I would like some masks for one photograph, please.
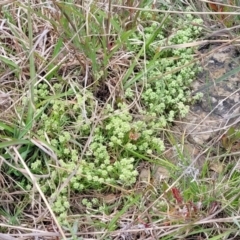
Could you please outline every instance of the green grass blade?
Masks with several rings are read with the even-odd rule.
[[[12,70],[16,70],[18,73],[20,70],[20,69],[18,65],[8,58],[4,56],[0,56],[0,61],[4,62],[5,64],[9,66]]]
[[[31,144],[32,143],[28,140],[24,140],[18,139],[19,140],[14,140],[2,142],[0,144],[0,148],[4,148],[17,145],[27,144]]]
[[[10,132],[10,133],[14,133],[14,128],[2,122],[0,122],[0,130],[4,130]]]
[[[52,63],[50,63],[48,67],[48,72],[46,76],[47,81],[48,80],[52,80],[50,79],[55,75],[58,70],[60,66],[59,66],[56,68],[55,69],[56,64]],[[63,46],[63,38],[60,37],[57,42],[54,48],[52,58],[53,59],[55,60],[56,56],[58,55],[61,50]]]
[[[31,14],[32,15],[31,5],[31,1],[29,0],[28,3],[28,11],[27,16],[28,14],[28,19],[29,45],[29,53],[30,71],[30,92],[29,90],[30,96],[28,108],[28,111],[26,120],[25,125],[26,123],[27,128],[31,129],[33,122],[34,108],[35,110],[34,103],[34,87],[36,82],[36,78],[35,63],[34,58],[33,39],[33,30]]]

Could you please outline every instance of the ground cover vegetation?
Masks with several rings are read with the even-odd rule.
[[[232,27],[237,20],[234,15],[230,18],[222,17],[221,13],[225,11],[237,11],[235,2],[225,3],[224,8],[213,4],[197,4],[193,1],[70,1],[6,1],[0,4],[1,27],[0,56],[1,111],[0,116],[1,199],[0,210],[1,216],[0,233],[11,234],[19,239],[32,239],[37,236],[46,239],[171,239],[177,237],[184,239],[229,239],[239,233],[239,193],[237,188],[239,184],[239,172],[226,156],[218,160],[220,164],[226,164],[225,170],[220,172],[214,181],[210,176],[210,168],[207,160],[200,170],[192,166],[191,160],[182,155],[175,135],[169,130],[176,119],[185,117],[191,104],[201,98],[201,94],[191,95],[191,84],[201,70],[196,53],[193,43],[205,36],[207,27],[198,11],[209,11],[208,22],[219,22],[224,26]],[[168,177],[156,183],[153,169],[149,173],[146,180],[142,181],[140,176],[146,166],[157,166],[167,172]],[[230,145],[239,139],[239,129],[231,128],[224,138],[223,150],[228,151]],[[177,163],[171,161],[163,155],[170,147],[174,147],[179,156]],[[211,16],[210,11],[218,11],[219,15]]]

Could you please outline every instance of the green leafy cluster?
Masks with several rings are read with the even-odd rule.
[[[152,24],[148,24],[143,28],[143,32],[137,32],[132,36],[139,42],[149,42],[149,38],[154,40],[146,47],[147,63],[147,79],[155,78],[157,79],[146,84],[140,100],[145,109],[139,112],[143,120],[134,119],[127,103],[123,102],[114,107],[108,105],[104,110],[104,118],[95,126],[96,117],[95,112],[98,107],[98,103],[93,94],[89,90],[83,89],[78,85],[67,86],[59,84],[50,85],[39,83],[35,92],[35,102],[38,107],[36,113],[36,135],[43,141],[47,142],[57,156],[57,161],[38,156],[35,161],[31,161],[29,165],[32,171],[37,174],[49,173],[49,178],[44,178],[39,181],[43,191],[50,195],[58,190],[60,185],[66,181],[70,173],[77,172],[70,180],[70,185],[61,192],[54,204],[53,209],[60,217],[61,221],[66,218],[66,214],[69,209],[69,204],[67,195],[69,191],[79,192],[92,189],[102,189],[117,185],[128,187],[135,183],[138,175],[136,164],[145,156],[160,155],[164,150],[164,143],[155,129],[166,126],[167,122],[172,122],[177,115],[185,116],[188,111],[188,104],[190,93],[188,88],[196,73],[193,63],[175,73],[158,78],[159,75],[172,71],[176,68],[190,63],[193,58],[191,48],[159,51],[159,47],[165,45],[167,40],[169,44],[178,44],[191,41],[200,33],[201,29],[192,23],[201,23],[190,15],[185,20],[179,19],[175,22],[171,15],[157,35],[153,33],[159,27],[157,19]],[[129,100],[134,97],[134,91],[129,87],[126,91],[126,95]],[[146,121],[145,117],[157,117],[157,121]],[[141,47],[129,45],[134,51],[138,52]],[[152,13],[146,13],[145,19],[153,19]],[[169,37],[167,30],[171,25],[172,33]],[[88,146],[87,151],[83,152],[86,143]],[[88,208],[92,204],[88,203]],[[90,138],[90,142],[86,141]]]
[[[162,128],[166,125],[167,122],[172,122],[175,117],[179,115],[183,117],[189,112],[189,101],[191,100],[189,87],[199,69],[191,62],[194,60],[194,48],[175,47],[176,44],[190,43],[200,35],[202,30],[201,26],[202,20],[194,17],[190,14],[184,15],[184,18],[169,15],[164,21],[162,15],[157,16],[153,13],[149,12],[144,12],[143,15],[148,21],[143,23],[142,30],[134,33],[132,36],[133,45],[129,45],[129,49],[139,52],[143,43],[146,43],[147,49],[145,49],[146,61],[146,73],[147,79],[144,90],[141,96],[142,103],[144,104],[147,114],[156,117],[161,117]],[[129,97],[130,89],[127,89],[127,97]],[[168,48],[161,50],[167,46],[174,46]]]
[[[135,121],[131,115],[126,104],[118,104],[117,110],[107,105],[104,115],[109,116],[96,127],[92,128],[95,119],[93,115],[96,108],[97,101],[94,101],[91,93],[87,91],[83,92],[76,90],[65,89],[66,94],[61,96],[62,89],[59,84],[54,84],[51,89],[45,84],[39,84],[36,93],[36,98],[37,102],[40,106],[36,114],[38,116],[37,131],[38,136],[42,141],[47,141],[57,155],[59,167],[53,167],[57,163],[53,161],[50,173],[50,178],[47,180],[41,180],[41,185],[44,192],[52,192],[56,191],[59,185],[64,182],[72,171],[76,170],[75,176],[71,178],[70,187],[73,191],[82,191],[88,189],[99,189],[109,185],[118,185],[129,186],[135,183],[138,173],[135,167],[139,154],[150,154],[155,153],[159,154],[163,152],[164,148],[163,142],[145,121]],[[31,162],[30,167],[34,173],[42,174],[48,170],[44,162],[38,158],[35,162]],[[81,154],[87,139],[92,132],[92,140],[86,153],[82,157]],[[64,209],[58,209],[59,213]],[[135,134],[135,138],[130,136]]]
[[[70,191],[80,192],[85,190],[96,189],[103,189],[107,187],[115,185],[130,186],[135,183],[138,173],[136,169],[136,164],[139,159],[139,154],[163,153],[164,147],[163,142],[145,121],[135,121],[131,115],[126,104],[120,103],[115,110],[109,104],[104,113],[107,118],[94,128],[93,127],[95,119],[93,115],[96,108],[97,101],[94,101],[91,93],[87,91],[64,89],[65,93],[62,97],[63,88],[58,84],[54,84],[51,88],[45,84],[39,84],[35,93],[37,103],[39,107],[36,113],[37,119],[37,132],[38,138],[48,143],[57,155],[58,161],[57,161],[39,157],[30,163],[30,167],[33,173],[38,174],[44,174],[49,173],[49,179],[44,178],[39,181],[43,191],[48,194],[55,193],[59,187],[68,177],[70,173],[76,170],[76,174],[71,178],[69,187]],[[61,222],[65,219],[69,204],[67,198],[67,189],[64,189],[57,198],[53,206],[54,211],[59,215]],[[87,139],[92,132],[92,140],[86,153],[81,154]]]

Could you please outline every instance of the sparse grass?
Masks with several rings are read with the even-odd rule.
[[[239,170],[238,155],[231,152],[238,147],[239,131],[236,124],[226,132],[218,149],[216,142],[209,146],[203,146],[193,159],[191,150],[182,149],[187,140],[184,134],[172,130],[173,120],[186,116],[190,105],[200,97],[191,95],[190,86],[200,69],[198,60],[207,55],[198,56],[191,46],[198,46],[209,31],[205,31],[213,22],[229,28],[238,19],[230,15],[223,19],[220,15],[198,15],[197,11],[210,11],[204,2],[191,1],[187,4],[179,0],[165,3],[154,1],[128,1],[125,5],[120,1],[28,1],[0,2],[1,29],[0,52],[0,110],[0,155],[1,171],[0,238],[7,239],[7,235],[21,239],[99,239],[233,239],[239,235]],[[228,75],[220,77],[218,81],[223,81]],[[163,179],[156,179],[161,172]],[[224,43],[236,42],[237,38]],[[236,68],[230,74],[240,71]],[[202,158],[200,166],[195,165]]]

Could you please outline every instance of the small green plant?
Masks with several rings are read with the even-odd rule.
[[[164,143],[157,129],[162,128],[173,121],[177,115],[185,116],[189,109],[190,93],[188,89],[197,71],[193,63],[179,71],[151,82],[147,80],[175,70],[173,69],[190,63],[193,59],[193,52],[192,48],[160,50],[166,45],[180,44],[192,41],[201,34],[200,20],[188,14],[184,20],[173,16],[153,13],[149,11],[138,12],[138,17],[127,31],[121,25],[122,21],[121,16],[114,14],[111,20],[112,28],[112,35],[119,33],[120,41],[103,37],[99,39],[97,35],[105,32],[99,32],[100,23],[109,18],[104,11],[92,5],[90,10],[95,12],[94,17],[89,15],[88,20],[92,22],[91,28],[77,28],[76,23],[81,23],[87,16],[82,11],[76,12],[73,4],[68,5],[56,3],[62,13],[57,22],[50,21],[56,29],[57,23],[67,39],[72,38],[73,49],[81,48],[86,56],[90,61],[92,81],[95,81],[92,88],[71,82],[66,82],[61,78],[51,79],[58,74],[59,67],[54,70],[52,61],[46,66],[49,71],[46,75],[46,80],[31,84],[31,105],[28,97],[22,97],[21,105],[29,106],[28,119],[29,127],[18,134],[18,139],[27,138],[29,130],[31,138],[36,139],[54,153],[57,157],[51,157],[44,147],[40,149],[31,142],[23,146],[22,155],[32,173],[39,175],[48,175],[48,177],[40,178],[39,183],[43,191],[46,195],[54,197],[55,193],[72,172],[76,170],[76,174],[70,179],[70,184],[61,191],[53,204],[53,209],[66,224],[67,212],[71,209],[67,193],[94,190],[104,190],[117,186],[129,188],[136,182],[138,174],[136,168],[138,163],[144,159],[154,161],[153,156],[159,157],[165,149]],[[138,63],[134,63],[124,76],[123,85],[125,99],[114,104],[106,103],[101,111],[102,120],[95,127],[96,114],[99,109],[99,100],[96,96],[96,87],[105,83],[114,71],[107,64],[119,50],[124,48],[137,56]],[[136,96],[134,88],[135,82],[144,87],[139,99],[142,107],[138,110],[129,108]],[[52,56],[57,57],[57,50],[61,51],[63,37],[57,43]],[[30,186],[28,180],[20,174],[21,185],[26,188]],[[98,63],[96,53],[100,51],[104,53],[102,65]],[[84,147],[90,135],[91,140],[85,152]],[[139,120],[133,115],[132,110],[142,116]],[[85,66],[82,62],[80,73],[85,73]],[[75,30],[74,34],[65,26],[68,25]],[[69,20],[70,11],[74,20]],[[20,113],[24,116],[25,112],[19,109]],[[145,121],[149,116],[152,121]],[[17,177],[17,171],[13,172]],[[171,32],[167,31],[171,27]],[[7,158],[11,158],[10,153]]]
[[[159,154],[163,152],[164,148],[163,142],[152,130],[148,129],[148,125],[142,121],[134,121],[125,104],[119,104],[117,110],[112,109],[109,105],[106,109],[105,114],[109,116],[102,124],[94,129],[94,134],[88,150],[75,176],[71,180],[71,184],[72,188],[78,191],[93,188],[97,189],[106,183],[113,184],[119,184],[129,186],[135,182],[138,174],[134,167],[136,160],[131,151],[136,151],[140,154],[149,153],[147,154],[155,153]],[[61,99],[61,98],[49,101],[48,105],[40,107],[41,116],[38,122],[38,128],[37,133],[40,139],[45,141],[48,140],[55,150],[62,170],[55,170],[51,172],[52,185],[57,181],[61,182],[63,178],[67,177],[68,173],[73,171],[79,160],[82,139],[86,138],[90,133],[93,123],[90,119],[96,104],[91,93],[87,91],[84,96],[79,93],[74,96],[69,96],[71,100]],[[50,93],[46,89],[46,85],[42,84],[36,94],[37,98],[40,104],[50,97],[45,94]],[[42,161],[36,158],[36,161],[31,163],[31,168],[33,171],[44,172],[41,168],[45,168]],[[55,84],[53,87],[55,94],[58,94],[57,89],[60,86]],[[133,131],[139,133],[137,138],[133,138]],[[76,141],[70,141],[74,135]],[[83,115],[83,109],[85,109],[85,118]],[[71,107],[72,112],[68,111]]]
[[[48,198],[52,209],[66,228],[73,225],[70,215],[75,213],[71,204],[72,196],[92,192],[115,192],[121,190],[128,191],[137,181],[139,173],[138,167],[140,162],[153,162],[157,164],[166,164],[171,170],[177,167],[160,159],[165,149],[161,131],[178,116],[184,117],[188,112],[191,99],[189,87],[199,69],[193,63],[195,51],[191,48],[181,48],[176,45],[194,41],[201,33],[202,21],[190,14],[186,15],[182,18],[175,15],[152,12],[149,1],[144,1],[139,5],[145,10],[132,10],[126,17],[113,12],[109,14],[95,3],[82,7],[69,2],[59,3],[53,1],[57,7],[59,15],[43,16],[37,11],[35,15],[44,20],[54,29],[53,45],[50,49],[46,47],[49,58],[40,51],[42,42],[37,42],[31,56],[31,73],[30,95],[20,92],[22,97],[14,109],[19,117],[15,124],[0,123],[0,132],[5,142],[0,143],[1,155],[10,162],[5,168],[5,172],[17,182],[17,186],[28,192],[33,185],[27,174],[23,171],[20,163],[14,163],[15,157],[10,147],[17,145],[20,156],[35,177],[43,192]],[[120,212],[109,223],[95,224],[111,231],[118,229],[117,219],[140,199],[135,196],[127,196],[120,205],[122,209],[101,202],[97,197],[86,197],[76,203],[84,207],[84,212],[112,214],[115,208]],[[63,50],[72,54],[78,67],[71,69],[68,61],[58,63],[57,56]],[[196,207],[183,201],[181,208]],[[40,65],[37,74],[34,70],[34,61]],[[16,65],[5,60],[11,69]],[[193,196],[186,193],[186,201]],[[168,211],[166,204],[160,210]],[[99,92],[102,86],[107,92]],[[162,8],[167,10],[167,4],[163,4]],[[187,166],[179,165],[182,171]],[[75,225],[73,233],[77,233]],[[48,35],[53,34],[49,29]],[[186,213],[192,214],[192,210]],[[102,27],[103,22],[106,27]]]
[[[191,42],[201,34],[202,28],[198,26],[202,25],[202,20],[194,17],[190,14],[186,15],[185,19],[180,18],[176,18],[170,15],[166,17],[162,21],[162,15],[155,17],[153,13],[149,12],[143,12],[143,19],[149,19],[143,22],[142,31],[135,32],[131,38],[133,44],[129,43],[129,49],[137,53],[141,50],[141,46],[143,43],[143,48],[147,48],[141,53],[145,53],[146,64],[145,71],[146,84],[144,86],[144,90],[141,98],[146,110],[146,114],[156,117],[160,117],[161,115],[160,127],[165,127],[167,122],[172,122],[176,116],[180,115],[183,117],[187,114],[189,109],[188,105],[190,100],[190,95],[189,86],[195,77],[198,70],[194,64],[189,64],[194,59],[193,54],[194,52],[192,48],[183,48],[160,50],[166,45],[173,45]],[[171,74],[176,67],[182,67],[178,72]],[[169,71],[169,74],[163,77],[160,76],[164,74]],[[148,79],[152,79],[153,78],[156,80],[149,83]],[[166,31],[170,25],[171,27],[171,32]],[[132,92],[127,88],[126,93]],[[130,79],[131,84],[134,82]],[[130,84],[126,83],[127,87]]]

